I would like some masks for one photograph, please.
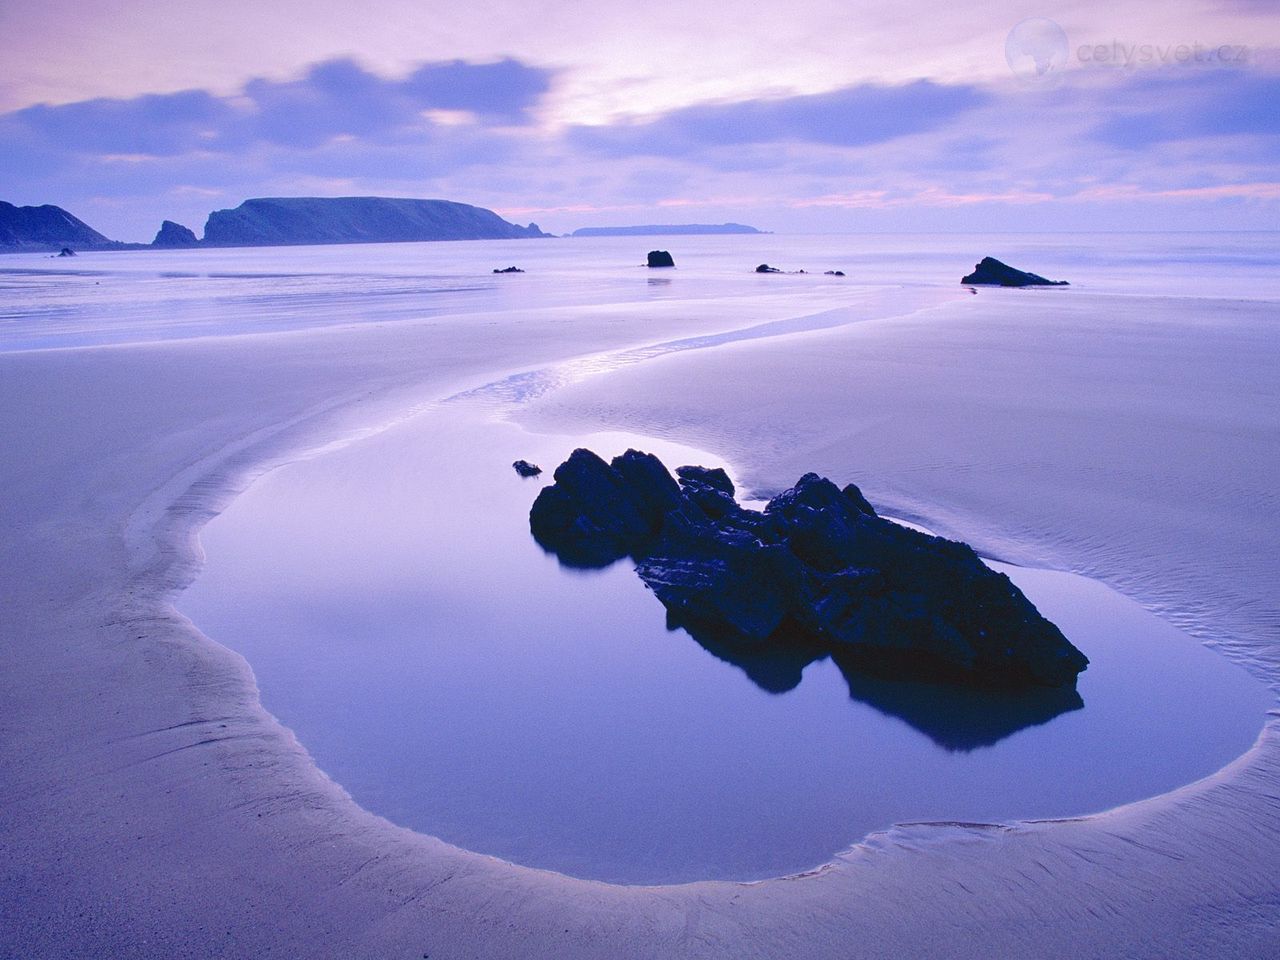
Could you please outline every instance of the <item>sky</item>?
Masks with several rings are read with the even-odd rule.
[[[980,5],[899,0],[793,0],[785,5],[688,0],[443,3],[438,0],[184,0],[0,0],[0,29],[10,51],[0,82],[0,200],[60,205],[114,239],[149,241],[164,218],[201,230],[209,212],[255,197],[376,195],[443,198],[476,204],[557,233],[594,225],[738,221],[779,232],[1279,229],[1280,225],[1280,0],[1082,0],[1072,3],[990,0]]]

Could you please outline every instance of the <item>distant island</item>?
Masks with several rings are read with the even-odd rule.
[[[534,224],[522,226],[508,222],[489,209],[446,200],[370,197],[313,198],[250,198],[235,208],[215,211],[207,218],[202,239],[184,225],[166,219],[151,244],[130,244],[113,241],[57,206],[19,207],[0,201],[0,252],[47,250],[56,252],[64,247],[81,250],[261,246],[536,238],[549,237]]]
[[[751,226],[734,223],[714,224],[679,224],[606,227],[586,227],[575,230],[570,236],[577,237],[630,236],[669,235],[759,234],[766,232]]]
[[[205,225],[203,246],[259,246],[486,239],[511,239],[547,236],[534,224],[524,227],[510,223],[491,210],[451,201],[373,197],[347,197],[339,198],[264,198],[247,200],[235,209],[213,211]]]

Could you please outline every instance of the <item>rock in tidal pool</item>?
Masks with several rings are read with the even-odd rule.
[[[572,567],[601,567],[630,555],[640,576],[667,609],[670,621],[723,648],[830,654],[842,668],[893,679],[930,680],[999,687],[1071,687],[1089,662],[1005,575],[989,569],[968,545],[912,530],[879,517],[854,484],[841,489],[829,480],[808,473],[757,513],[736,504],[732,482],[722,469],[678,467],[678,482],[655,456],[631,450],[607,463],[589,450],[578,449],[555,472],[555,483],[541,490],[530,512],[530,529],[538,543]]]
[[[542,469],[538,466],[520,458],[512,464],[513,468],[520,477],[527,478],[536,477],[542,473]]]

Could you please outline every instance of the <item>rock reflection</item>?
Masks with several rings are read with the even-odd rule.
[[[962,687],[952,684],[887,679],[870,674],[845,658],[834,655],[833,659],[848,687],[850,698],[902,721],[948,752],[967,752],[992,746],[1025,728],[1045,724],[1063,714],[1084,708],[1084,701],[1075,688],[1035,688],[1019,689]],[[737,642],[731,637],[667,615],[667,630],[682,630],[711,655],[742,670],[757,687],[771,694],[785,694],[800,685],[805,667],[831,656],[830,649],[812,645],[758,646]]]

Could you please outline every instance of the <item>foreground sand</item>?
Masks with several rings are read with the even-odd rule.
[[[199,566],[193,531],[253,476],[281,458],[396,418],[415,405],[523,368],[692,333],[675,316],[641,329],[608,323],[567,326],[549,317],[511,324],[405,324],[0,356],[0,486],[7,504],[0,518],[0,686],[5,702],[0,770],[0,952],[7,957],[1066,957],[1274,957],[1280,918],[1280,718],[1272,711],[1253,750],[1217,775],[1160,798],[1072,822],[902,826],[874,837],[814,874],[756,884],[709,883],[670,888],[618,888],[510,866],[396,828],[354,806],[259,705],[247,664],[199,635],[169,604]],[[791,482],[802,467],[858,480],[874,497],[1002,554],[1095,574],[1221,647],[1280,690],[1273,542],[1277,350],[1265,304],[1218,310],[1209,326],[1180,317],[1153,329],[1140,308],[1101,319],[1096,304],[1054,315],[1051,336],[1018,337],[1024,302],[987,295],[913,318],[687,352],[612,372],[546,396],[526,414],[531,426],[606,424],[670,434],[729,456],[761,490]],[[1134,418],[1111,430],[1120,410]]]

